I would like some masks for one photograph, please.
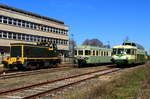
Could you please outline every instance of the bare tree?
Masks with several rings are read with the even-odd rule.
[[[87,45],[94,46],[98,46],[102,47],[103,45],[103,44],[100,40],[96,39],[90,39],[92,40],[86,39],[83,43],[82,45]]]

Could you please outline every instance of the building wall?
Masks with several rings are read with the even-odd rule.
[[[69,27],[62,23],[61,22],[63,21],[51,21],[43,18],[37,17],[37,13],[34,17],[34,15],[26,14],[27,12],[26,10],[24,14],[22,9],[21,12],[19,12],[14,10],[15,8],[10,7],[6,6],[10,9],[8,9],[4,7],[2,7],[6,5],[0,5],[0,49],[2,49],[4,45],[5,46],[10,46],[10,43],[27,43],[34,44],[37,42],[44,41],[48,41],[57,44],[58,49],[61,50],[68,51],[69,42],[67,41],[69,40],[68,31]]]

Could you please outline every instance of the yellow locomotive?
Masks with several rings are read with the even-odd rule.
[[[3,58],[2,64],[3,62],[4,66],[5,67],[11,69],[16,68],[20,70],[21,68],[21,70],[28,69],[32,69],[48,67],[53,67],[58,65],[61,61],[61,59],[58,52],[57,48],[55,44],[52,44],[48,42],[41,42],[34,45],[34,44],[17,43],[14,43],[10,45],[10,57],[7,57]]]

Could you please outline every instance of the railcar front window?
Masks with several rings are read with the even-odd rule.
[[[118,54],[124,54],[124,49],[118,49],[117,55]]]
[[[79,50],[78,53],[79,55],[83,55],[83,50]]]
[[[22,53],[21,48],[21,46],[13,46],[12,45],[11,50],[10,56],[13,57],[21,57],[21,51]]]

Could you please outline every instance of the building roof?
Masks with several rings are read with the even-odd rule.
[[[41,15],[30,12],[22,10],[17,8],[11,7],[7,5],[3,4],[0,3],[0,8],[6,9],[12,11],[18,12],[24,14],[32,16],[43,19],[54,22],[61,24],[65,24],[63,23],[65,22],[61,21],[51,18],[45,16],[41,16]]]

